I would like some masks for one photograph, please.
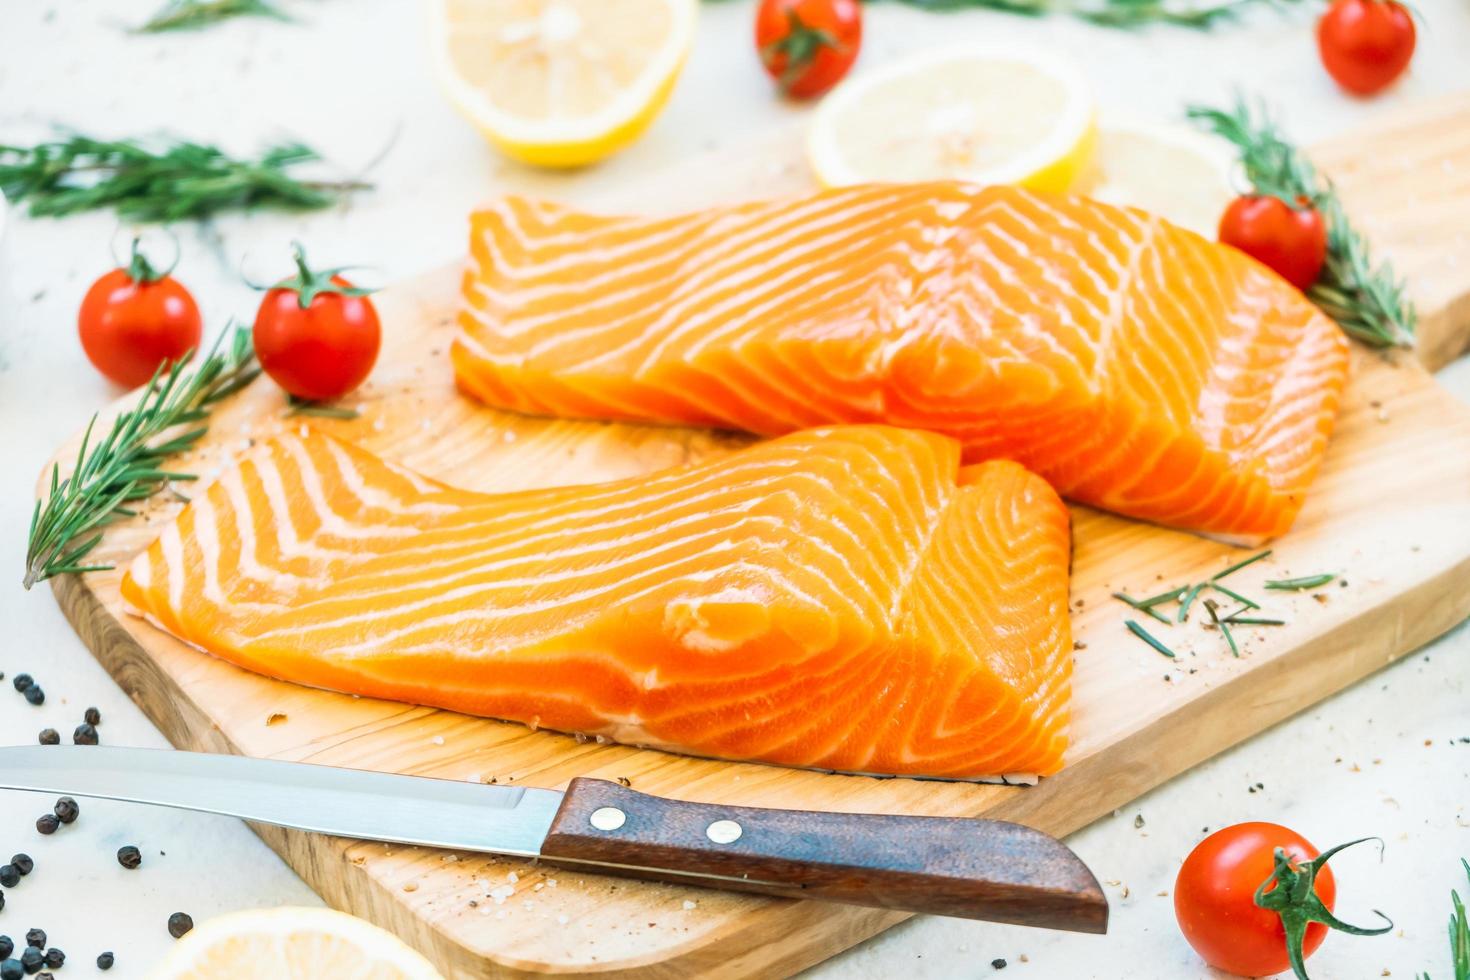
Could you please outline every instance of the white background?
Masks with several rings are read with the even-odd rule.
[[[304,23],[238,22],[198,34],[137,38],[121,28],[150,14],[153,1],[6,0],[0,25],[0,142],[20,142],[59,124],[107,137],[165,130],[246,152],[282,135],[305,139],[348,170],[393,145],[373,174],[379,188],[344,213],[223,219],[203,233],[180,229],[185,255],[177,273],[199,295],[211,329],[253,312],[255,297],[238,282],[242,265],[260,278],[279,272],[288,240],[302,238],[320,261],[372,264],[386,282],[459,257],[469,208],[525,175],[495,157],[441,99],[429,77],[418,6],[406,0],[282,0]],[[1321,846],[1372,833],[1388,841],[1382,864],[1369,848],[1336,859],[1343,917],[1368,924],[1370,907],[1386,910],[1401,928],[1384,939],[1332,938],[1311,964],[1316,978],[1449,974],[1444,929],[1450,887],[1466,888],[1457,860],[1470,852],[1470,751],[1466,683],[1470,668],[1470,632],[1463,628],[1347,692],[1165,786],[1070,841],[1106,883],[1115,913],[1109,937],[1081,937],[941,919],[910,922],[818,969],[820,976],[978,977],[991,975],[995,957],[1009,960],[1006,976],[1128,978],[1210,976],[1179,937],[1172,920],[1172,875],[1202,830],[1245,819],[1272,819],[1293,825]],[[87,283],[106,268],[115,219],[98,214],[53,221],[10,220],[0,269],[0,671],[34,673],[50,695],[44,708],[30,707],[6,683],[0,690],[0,743],[31,743],[42,726],[70,733],[88,704],[101,706],[105,743],[159,746],[164,742],[73,636],[44,588],[27,595],[18,588],[32,480],[51,450],[116,393],[90,369],[75,339],[74,312]],[[1171,119],[1190,98],[1222,101],[1238,88],[1269,97],[1301,141],[1327,136],[1381,112],[1470,83],[1470,9],[1460,0],[1421,0],[1421,43],[1410,77],[1385,96],[1366,103],[1339,95],[1317,64],[1307,8],[1280,15],[1266,11],[1207,35],[1166,28],[1133,34],[980,12],[938,16],[883,3],[868,7],[862,71],[901,53],[958,38],[1027,40],[1069,52],[1086,69],[1106,110]],[[230,820],[84,801],[81,821],[50,839],[32,829],[50,798],[0,795],[0,860],[20,849],[34,855],[37,871],[9,894],[0,930],[16,937],[38,924],[73,958],[68,975],[91,975],[98,950],[117,951],[116,977],[138,977],[169,945],[167,914],[186,909],[198,920],[235,908],[318,901],[244,826]],[[640,144],[578,182],[614,182],[804,112],[777,100],[754,64],[746,2],[705,4],[696,50],[668,109]],[[127,873],[112,856],[124,842],[143,848],[144,867]],[[1470,368],[1463,362],[1441,378],[1470,400]]]

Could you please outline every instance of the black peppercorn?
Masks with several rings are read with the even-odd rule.
[[[12,681],[15,690],[19,692],[23,692],[34,684],[32,676],[27,673],[22,673],[15,676]]]
[[[25,689],[24,694],[25,699],[32,705],[41,705],[45,699],[45,693],[39,685],[33,684]]]
[[[36,974],[36,980],[55,980],[54,975],[50,972],[44,971]]]
[[[97,729],[91,723],[84,723],[76,727],[73,734],[73,742],[78,745],[97,745],[99,740]]]
[[[44,949],[46,945],[47,935],[44,930],[37,928],[33,928],[28,930],[25,936],[27,948],[34,948],[40,950]]]
[[[125,868],[130,870],[138,868],[142,861],[140,850],[135,845],[126,845],[118,849],[117,855],[117,859],[120,865]]]
[[[9,959],[14,950],[14,941],[7,935],[0,935],[0,960]]]
[[[42,951],[35,947],[29,947],[21,954],[20,961],[25,974],[35,974],[43,967],[44,960]]]
[[[96,960],[96,964],[99,970],[107,971],[111,969],[115,962],[115,958],[112,952],[108,951],[99,954]]]
[[[53,808],[56,816],[63,824],[71,824],[79,817],[79,807],[76,801],[70,797],[63,796],[58,799]]]
[[[84,713],[84,721],[89,724],[94,725],[98,725],[101,721],[101,717],[99,709],[95,707],[88,707]]]
[[[30,874],[34,868],[34,860],[28,855],[24,853],[18,853],[13,856],[10,863],[24,876]]]
[[[19,960],[6,958],[3,962],[0,962],[0,980],[22,980],[25,974],[23,967]]]
[[[167,922],[168,933],[177,940],[192,930],[194,924],[191,916],[181,911],[171,914]]]
[[[11,864],[0,865],[0,884],[8,888],[12,888],[18,885],[21,877],[20,872]]]
[[[56,745],[60,743],[60,737],[58,732],[52,728],[46,728],[40,731],[38,738],[40,744],[45,745]]]
[[[0,911],[3,911],[5,904],[5,893],[2,891],[0,891]]]
[[[54,813],[47,813],[38,818],[36,822],[36,828],[38,832],[44,835],[50,835],[55,833],[59,827],[60,821]]]
[[[55,969],[62,967],[66,959],[66,954],[59,948],[52,947],[46,950],[44,957],[44,963],[48,968]]]

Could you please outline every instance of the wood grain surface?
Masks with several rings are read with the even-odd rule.
[[[251,675],[184,646],[121,611],[117,570],[54,580],[55,595],[82,639],[176,746],[478,781],[564,788],[578,775],[624,782],[638,791],[693,801],[844,812],[997,817],[1063,835],[1403,655],[1470,615],[1470,410],[1440,390],[1412,355],[1361,352],[1323,472],[1294,530],[1275,544],[1275,554],[1232,580],[1255,593],[1264,578],[1331,571],[1343,577],[1317,593],[1270,593],[1266,611],[1289,625],[1244,634],[1239,659],[1199,622],[1157,629],[1180,655],[1169,661],[1127,635],[1115,589],[1146,594],[1216,572],[1242,555],[1223,544],[1076,508],[1073,604],[1076,651],[1074,742],[1064,772],[1032,788],[860,777],[695,759],[566,736],[419,707],[325,693]],[[390,927],[456,978],[581,972],[609,977],[770,976],[796,972],[901,920],[901,913],[613,879],[506,859],[343,840],[259,827],[258,831],[329,903]],[[354,421],[290,418],[278,390],[259,382],[221,408],[206,440],[181,466],[207,478],[248,443],[289,426],[313,425],[462,487],[500,490],[617,478],[727,451],[743,438],[692,430],[535,419],[488,410],[456,395],[446,357],[459,273],[451,268],[389,289],[380,296],[386,346],[372,381],[357,395],[363,414]],[[1394,165],[1373,136],[1335,144],[1321,154],[1381,252],[1395,259],[1422,304],[1425,352],[1436,365],[1470,341],[1469,165],[1456,171],[1470,127],[1470,100],[1461,99],[1394,122]],[[631,185],[603,203],[628,208],[665,209],[797,189],[808,180],[787,137]],[[143,548],[180,504],[159,498],[143,515],[110,528],[97,556],[122,564]],[[541,184],[575,198],[575,183]]]

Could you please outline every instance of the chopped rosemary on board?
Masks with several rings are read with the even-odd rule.
[[[1328,584],[1336,578],[1332,573],[1314,575],[1282,580],[1269,580],[1264,583],[1264,588],[1279,591],[1296,591],[1312,589]]]
[[[149,20],[134,29],[134,33],[156,33],[199,29],[241,16],[266,17],[282,21],[293,20],[286,12],[265,0],[169,0]]]
[[[321,160],[316,151],[301,143],[287,143],[272,147],[255,160],[233,158],[214,146],[166,138],[103,140],[73,134],[66,138],[25,146],[0,144],[0,190],[13,202],[27,201],[30,215],[56,217],[111,207],[124,221],[149,222],[207,219],[222,211],[255,209],[316,210],[338,203],[352,192],[371,188],[372,184],[354,179],[332,181],[300,179],[292,174],[293,168]]]
[[[1307,292],[1308,297],[1337,322],[1347,334],[1372,347],[1412,346],[1418,317],[1403,284],[1387,262],[1373,263],[1365,238],[1350,223],[1332,182],[1320,174],[1303,152],[1287,141],[1265,111],[1256,112],[1240,99],[1232,110],[1227,111],[1200,105],[1187,106],[1186,116],[1236,145],[1245,174],[1256,194],[1274,196],[1294,207],[1304,200],[1320,211],[1328,229],[1327,259],[1319,279]]]
[[[1137,599],[1123,592],[1113,592],[1111,596],[1169,626],[1187,622],[1189,612],[1205,590],[1216,592],[1237,603],[1240,607],[1222,615],[1215,599],[1205,598],[1202,602],[1211,621],[1209,625],[1220,632],[1234,656],[1241,657],[1241,650],[1230,627],[1270,627],[1287,625],[1285,620],[1246,614],[1263,609],[1260,603],[1239,592],[1220,584],[1221,580],[1270,556],[1272,551],[1267,549],[1240,560],[1202,581],[1173,588],[1145,599]],[[1263,587],[1277,591],[1299,591],[1324,585],[1336,579],[1336,574],[1326,573],[1298,578],[1266,581]],[[1133,620],[1126,620],[1125,624],[1130,632],[1158,651],[1172,658],[1176,655],[1164,644]],[[1157,608],[1171,602],[1178,602],[1178,612],[1172,617],[1166,616]]]
[[[1176,654],[1169,648],[1151,634],[1143,627],[1134,620],[1126,620],[1125,624],[1129,631],[1141,639],[1159,653],[1171,659],[1176,659]]]
[[[54,465],[46,498],[37,500],[29,532],[24,588],[58,575],[108,569],[110,565],[84,563],[85,556],[102,540],[102,527],[117,517],[135,514],[127,505],[151,496],[170,481],[196,479],[194,474],[174,472],[163,468],[166,459],[193,446],[207,430],[209,413],[216,403],[247,385],[258,373],[247,328],[230,328],[192,373],[182,361],[160,371],[147,385],[134,407],[120,414],[100,442],[90,441],[97,417],[87,426],[73,471],[63,479],[58,465]]]

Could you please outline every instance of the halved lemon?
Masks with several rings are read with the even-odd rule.
[[[1228,143],[1180,124],[1166,124],[1114,119],[1104,116],[1092,165],[1072,190],[1105,202],[1140,207],[1213,240],[1220,217],[1234,195],[1231,178],[1236,164]]]
[[[178,941],[158,969],[149,975],[154,980],[251,980],[262,977],[296,980],[337,977],[359,980],[442,980],[440,973],[423,957],[388,932],[358,918],[331,909],[282,907],[230,913],[207,921]]]
[[[666,102],[692,44],[698,0],[432,0],[431,33],[437,75],[454,103],[495,146],[516,159],[541,166],[568,167],[595,163],[629,144],[647,128]]]
[[[902,182],[935,179],[960,179],[984,184],[1007,183],[1045,191],[1067,191],[1087,166],[1095,140],[1095,107],[1089,87],[1078,69],[1048,53],[1017,48],[970,45],[927,53],[845,81],[818,107],[808,136],[809,161],[819,181],[828,187],[870,182]]]

